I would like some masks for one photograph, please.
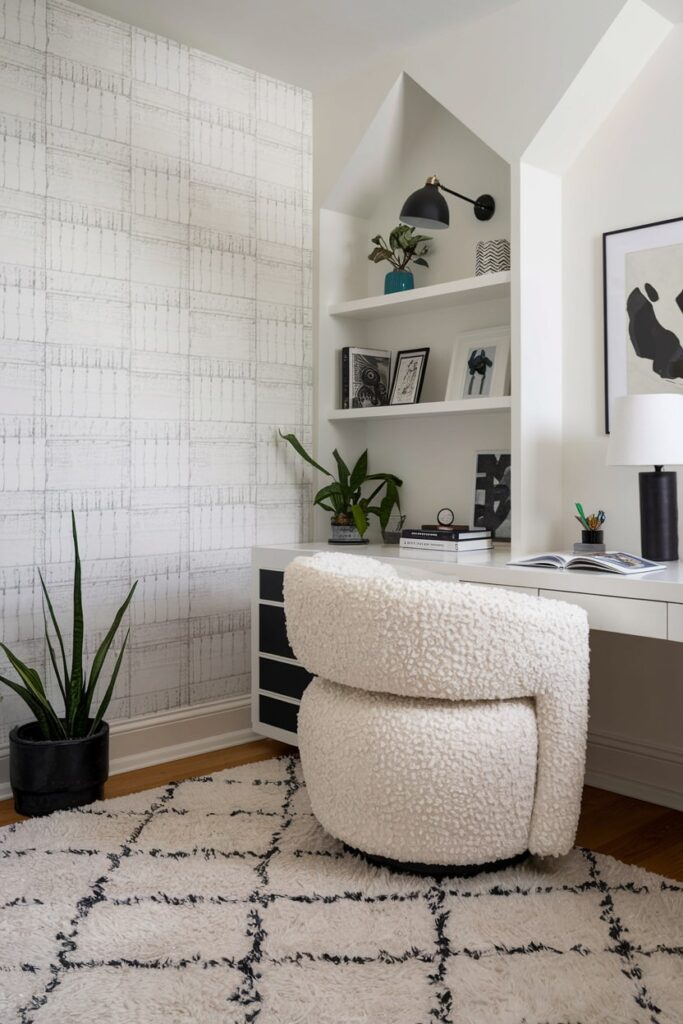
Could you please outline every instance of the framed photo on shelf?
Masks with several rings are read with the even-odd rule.
[[[669,220],[603,233],[604,344],[605,362],[605,431],[609,433],[611,408],[614,398],[625,395],[662,392],[683,394],[683,217]]]
[[[511,540],[511,455],[509,451],[484,451],[475,454],[475,470],[472,527],[490,529],[494,538],[498,540]]]
[[[453,350],[445,398],[449,400],[473,400],[490,397],[506,395],[510,393],[510,326],[500,326],[466,332],[458,336]]]
[[[396,360],[389,402],[390,405],[399,405],[414,404],[419,402],[425,375],[429,351],[429,347],[399,351],[396,355]]]
[[[391,352],[384,350],[377,350],[354,347],[346,347],[341,350],[341,409],[369,408],[388,404],[391,367]]]

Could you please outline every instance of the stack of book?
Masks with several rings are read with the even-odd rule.
[[[435,551],[443,553],[463,553],[486,550],[492,548],[492,535],[490,530],[482,529],[471,529],[465,526],[455,526],[448,529],[431,527],[413,528],[402,529],[400,544],[401,552],[408,554],[414,551]]]

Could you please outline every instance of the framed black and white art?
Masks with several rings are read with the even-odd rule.
[[[486,451],[476,453],[475,464],[474,497],[472,527],[490,529],[495,539],[508,541],[511,537],[511,455],[509,451]]]
[[[610,232],[603,234],[604,312],[605,334],[605,427],[609,434],[611,406],[614,398],[628,394],[683,393],[683,218],[669,220]]]
[[[454,346],[445,396],[446,400],[479,399],[510,394],[510,326],[500,326],[465,332],[458,337]]]
[[[416,349],[399,351],[396,356],[396,361],[389,403],[391,405],[398,405],[413,404],[419,402],[425,374],[429,352],[429,347]]]

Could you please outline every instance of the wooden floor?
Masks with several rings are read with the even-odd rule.
[[[636,864],[671,878],[683,881],[683,813],[587,786],[584,791],[582,813],[576,843],[615,857],[627,863]],[[114,776],[106,784],[105,795],[109,798],[125,795],[187,778],[270,758],[295,749],[275,741],[264,739],[254,742]],[[14,811],[12,801],[0,801],[0,826],[22,820]]]

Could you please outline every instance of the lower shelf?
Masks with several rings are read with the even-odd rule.
[[[473,414],[485,412],[497,412],[510,413],[512,400],[509,396],[475,399],[465,399],[420,403],[409,405],[383,406],[366,408],[333,410],[328,416],[328,421],[335,422],[350,420],[383,419],[395,419],[411,417],[462,414]]]

